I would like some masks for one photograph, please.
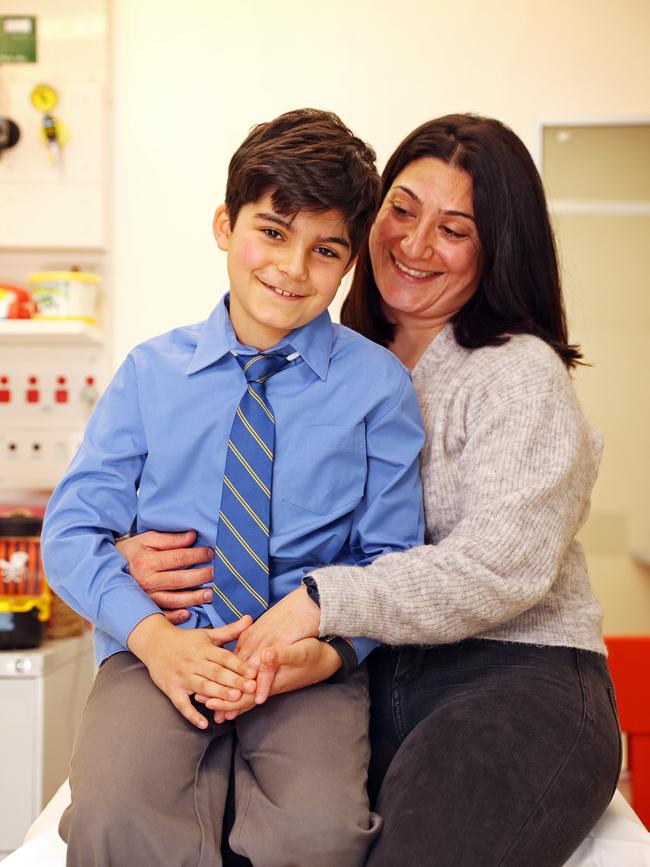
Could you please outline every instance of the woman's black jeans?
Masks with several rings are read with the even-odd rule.
[[[370,657],[372,710],[370,791],[385,825],[367,861],[370,867],[561,867],[608,806],[616,786],[620,765],[620,736],[614,697],[605,658],[595,652],[473,639],[456,644],[424,648],[378,648]]]

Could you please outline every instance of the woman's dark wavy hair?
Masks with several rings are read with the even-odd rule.
[[[538,336],[554,348],[568,368],[574,367],[583,358],[579,346],[569,343],[555,243],[549,219],[543,185],[529,152],[512,130],[497,120],[469,114],[455,114],[432,120],[415,129],[398,147],[389,160],[382,176],[382,200],[399,174],[410,163],[423,157],[434,157],[469,174],[472,178],[474,213],[483,256],[482,276],[476,293],[452,318],[455,338],[461,346],[471,349],[507,342],[508,335],[525,333]],[[395,326],[385,317],[371,265],[367,238],[361,247],[351,288],[342,308],[341,322],[385,347],[394,339]]]

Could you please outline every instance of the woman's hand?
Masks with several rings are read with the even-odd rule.
[[[234,701],[241,699],[242,695],[254,693],[256,671],[232,653],[221,646],[235,639],[251,622],[250,616],[218,629],[176,629],[158,613],[142,619],[128,637],[128,647],[146,666],[153,681],[187,720],[200,729],[205,729],[209,723],[191,704],[190,695],[197,693],[206,696]]]
[[[235,652],[245,661],[250,661],[255,665],[260,664],[262,651],[271,647],[280,647],[293,644],[302,639],[319,636],[320,608],[308,595],[305,587],[302,585],[277,602],[260,617],[239,638]]]
[[[307,638],[288,646],[270,648],[264,651],[257,679],[266,671],[274,673],[269,695],[275,695],[300,689],[328,679],[342,666],[341,656],[330,645],[315,638]],[[230,720],[260,704],[265,700],[256,691],[255,695],[248,693],[234,701],[197,694],[196,698],[204,703],[208,709],[215,711],[215,721],[219,723]]]
[[[130,574],[158,606],[169,621],[174,624],[185,622],[190,615],[186,608],[212,601],[212,591],[206,588],[188,590],[213,580],[213,567],[189,568],[198,564],[211,562],[214,556],[213,549],[206,547],[191,547],[196,539],[196,532],[191,530],[181,533],[164,533],[149,531],[116,543],[116,547],[127,561]]]

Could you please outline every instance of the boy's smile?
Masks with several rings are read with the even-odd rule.
[[[214,219],[214,234],[220,249],[228,251],[228,270],[230,281],[230,317],[239,342],[264,350],[276,345],[291,331],[313,320],[325,310],[334,298],[342,278],[352,266],[349,233],[340,213],[332,210],[318,213],[300,211],[292,217],[277,213],[273,208],[271,192],[254,202],[243,205],[232,228],[225,205],[218,207]]]

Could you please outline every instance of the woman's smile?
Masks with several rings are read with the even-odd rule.
[[[426,280],[436,276],[441,272],[429,271],[422,271],[409,267],[392,254],[390,254],[396,268],[403,274],[407,275],[407,276],[417,280]]]

